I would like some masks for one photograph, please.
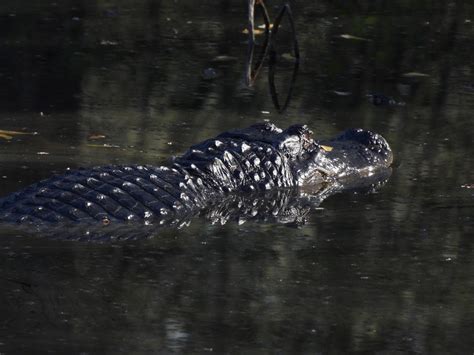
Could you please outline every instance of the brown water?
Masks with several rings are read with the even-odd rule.
[[[187,228],[159,230],[149,241],[97,244],[48,240],[10,230],[0,230],[0,353],[145,353],[383,353],[472,354],[474,350],[474,176],[473,172],[474,50],[474,5],[459,1],[441,1],[343,2],[323,1],[292,4],[301,56],[291,102],[282,115],[275,110],[268,87],[268,65],[264,66],[253,87],[245,86],[247,40],[242,31],[246,25],[246,7],[243,1],[99,1],[69,0],[58,2],[2,0],[0,8],[0,129],[38,133],[0,139],[0,196],[68,168],[114,163],[160,163],[192,144],[230,128],[243,127],[267,118],[281,126],[306,122],[319,138],[330,136],[349,127],[363,127],[384,134],[394,150],[397,165],[389,182],[375,195],[342,194],[331,197],[310,214],[308,223],[300,228],[262,223],[214,225],[198,218]],[[285,18],[278,36],[277,86],[283,99],[293,72],[292,39]],[[375,106],[365,95],[379,93],[404,104]],[[274,1],[268,9],[274,18],[280,3]]]

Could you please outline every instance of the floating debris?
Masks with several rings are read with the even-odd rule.
[[[225,63],[230,62],[237,61],[238,58],[233,56],[224,55],[220,55],[215,57],[210,61],[218,63]]]
[[[265,33],[265,30],[259,29],[260,28],[255,28],[254,31],[254,35],[261,35]],[[248,35],[249,33],[249,31],[246,27],[243,31],[242,29],[242,33]]]
[[[407,72],[409,73],[405,73],[401,76],[409,78],[426,77],[430,77],[430,75],[425,73],[417,72]]]
[[[88,140],[96,140],[105,139],[106,137],[105,135],[99,134],[93,134],[88,137]]]
[[[105,40],[101,40],[100,44],[103,46],[117,46],[119,43],[116,41]]]
[[[5,140],[9,140],[13,139],[14,136],[21,135],[36,135],[39,133],[35,132],[26,132],[16,131],[4,130],[0,130],[0,138],[7,139]]]
[[[104,143],[105,144],[87,144],[87,147],[96,148],[120,148],[120,146],[118,145],[116,145]]]
[[[461,185],[461,188],[472,189],[474,189],[474,184],[465,184]]]
[[[371,41],[370,39],[356,36],[348,34],[341,34],[340,37],[341,38],[350,40],[363,41],[367,42]]]
[[[351,92],[347,91],[342,91],[334,90],[331,92],[338,96],[351,96],[352,94]]]
[[[285,53],[281,54],[280,58],[287,61],[293,61],[295,60],[295,56],[291,53]]]
[[[50,153],[49,152],[41,151],[36,153],[38,155],[49,155]]]

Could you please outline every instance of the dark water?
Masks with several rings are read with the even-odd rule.
[[[96,244],[47,240],[9,230],[0,230],[0,353],[66,352],[99,353],[171,353],[381,353],[472,354],[474,350],[474,178],[473,119],[474,105],[474,5],[460,1],[369,1],[347,2],[321,1],[292,4],[301,58],[291,102],[283,114],[276,112],[268,87],[268,66],[263,68],[253,87],[246,87],[244,77],[247,53],[245,1],[103,1],[67,0],[59,2],[1,0],[0,13],[0,129],[38,133],[0,139],[0,196],[68,168],[113,163],[159,163],[201,140],[225,130],[268,119],[281,126],[306,122],[318,136],[329,136],[349,127],[362,127],[382,133],[393,147],[397,164],[391,179],[378,193],[370,195],[341,194],[328,198],[318,210],[311,211],[307,224],[298,229],[276,224],[214,224],[197,218],[189,227],[165,229],[152,234],[149,240],[121,243]],[[277,85],[283,100],[293,73],[292,38],[285,18],[278,36]],[[380,93],[402,105],[373,105],[365,95]],[[278,9],[268,6],[273,18]]]

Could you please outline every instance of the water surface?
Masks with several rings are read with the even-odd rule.
[[[115,163],[160,164],[199,141],[226,130],[269,119],[281,127],[294,123],[307,123],[318,137],[328,137],[350,127],[361,127],[383,133],[394,150],[396,166],[389,182],[375,194],[343,194],[332,196],[311,212],[305,225],[295,228],[275,223],[213,224],[204,218],[193,220],[189,226],[151,231],[147,240],[100,244],[48,240],[29,233],[6,229],[0,231],[0,353],[64,352],[307,353],[472,353],[474,349],[474,278],[473,225],[474,207],[473,143],[474,77],[474,6],[457,1],[380,2],[362,1],[352,5],[329,1],[292,4],[301,58],[290,104],[283,114],[275,110],[269,90],[267,62],[252,88],[245,85],[247,38],[242,32],[246,25],[246,8],[241,1],[135,1],[96,1],[28,2],[5,0],[0,4],[0,129],[36,133],[0,139],[0,192],[2,196],[68,168]],[[293,73],[292,38],[285,18],[278,38],[277,85],[283,98]],[[376,106],[365,96],[376,92],[401,104]],[[268,9],[274,18],[280,4],[274,1]]]

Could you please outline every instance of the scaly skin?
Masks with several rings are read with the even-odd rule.
[[[35,224],[69,222],[109,223],[113,221],[126,221],[141,220],[145,221],[179,219],[187,215],[192,215],[228,195],[262,191],[286,189],[299,189],[314,194],[330,185],[343,187],[362,185],[372,175],[389,168],[392,162],[392,153],[386,141],[378,134],[361,130],[349,130],[331,140],[319,142],[313,140],[311,131],[301,125],[294,125],[283,131],[271,123],[255,125],[245,129],[227,132],[194,146],[167,166],[108,166],[77,170],[45,180],[10,195],[0,200],[0,221]]]

